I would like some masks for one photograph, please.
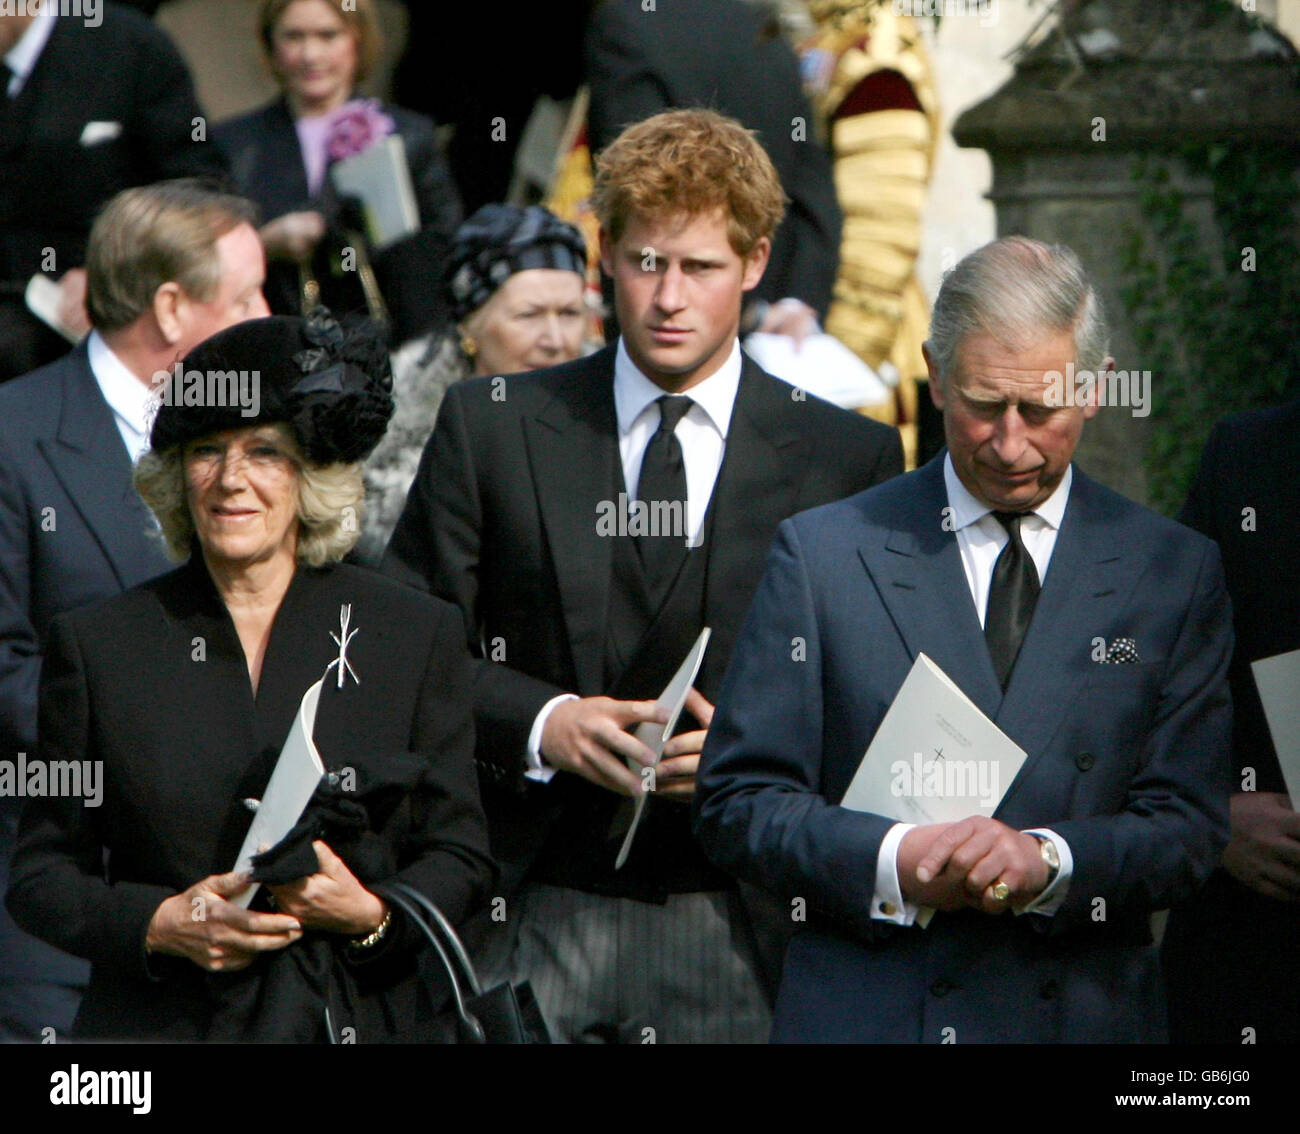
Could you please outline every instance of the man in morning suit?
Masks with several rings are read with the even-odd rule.
[[[65,323],[84,324],[85,252],[90,227],[101,207],[119,190],[171,178],[224,175],[226,163],[200,130],[201,114],[186,65],[165,33],[140,14],[109,3],[88,3],[60,7],[59,3],[17,5],[18,14],[0,15],[0,382],[59,358],[68,345],[26,309],[23,291],[38,271],[59,279]]]
[[[450,389],[385,560],[386,568],[459,604],[475,654],[477,752],[496,856],[511,877],[525,881],[486,945],[505,971],[531,978],[550,1026],[563,1040],[597,1042],[755,1041],[764,1038],[769,1014],[733,881],[705,861],[690,835],[687,807],[716,689],[776,525],[801,508],[840,498],[901,472],[901,448],[895,431],[812,398],[767,375],[741,353],[737,339],[742,297],[760,281],[784,203],[778,179],[762,147],[739,124],[710,111],[674,111],[632,126],[601,155],[594,202],[602,227],[602,267],[612,276],[622,338],[596,355],[546,371],[463,382]],[[694,721],[667,745],[627,864],[614,870],[633,795],[652,754],[625,729],[662,717],[653,704],[706,624],[714,634],[686,708]]]
[[[123,191],[110,202],[92,229],[87,252],[88,308],[95,331],[66,357],[0,388],[0,752],[34,751],[42,651],[50,623],[57,614],[121,592],[171,568],[160,544],[150,536],[154,525],[132,486],[132,462],[148,447],[149,411],[155,373],[166,370],[196,344],[233,323],[267,314],[262,292],[264,261],[251,203],[184,180]],[[0,908],[0,1039],[36,1038],[45,1026],[64,1033],[72,1023],[87,966],[22,933]],[[0,798],[0,894],[7,887],[20,799]]]
[[[773,1039],[786,1041],[971,1042],[1156,1041],[1166,1035],[1165,1001],[1149,915],[1189,895],[1209,875],[1227,839],[1230,619],[1219,552],[1210,541],[1111,492],[1070,464],[1084,421],[1096,415],[1095,383],[1078,396],[1072,368],[1098,373],[1110,368],[1101,306],[1072,251],[1012,236],[973,252],[947,276],[936,301],[926,353],[934,402],[943,413],[947,451],[913,474],[783,523],[739,641],[700,763],[695,829],[714,863],[778,894],[805,899],[809,919],[789,946],[774,1018]],[[993,816],[916,827],[838,806],[883,716],[922,651],[1028,756]],[[915,920],[920,906],[937,909],[926,929]]]
[[[1253,661],[1300,649],[1300,481],[1300,401],[1286,405],[1246,411],[1219,422],[1212,431],[1180,519],[1219,544],[1233,610],[1236,645],[1230,676],[1234,709],[1231,838],[1219,869],[1195,898],[1172,911],[1162,950],[1169,981],[1171,1039],[1175,1042],[1300,1044],[1300,873],[1300,819],[1288,794],[1251,667]]]

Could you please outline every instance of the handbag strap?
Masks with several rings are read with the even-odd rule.
[[[468,1010],[461,984],[461,974],[457,971],[460,966],[454,962],[446,947],[421,911],[426,904],[442,917],[434,905],[412,888],[400,882],[373,889],[375,893],[400,908],[420,930],[442,962],[451,986],[455,1012],[469,1042],[479,1044],[486,1043],[486,1034],[480,1021]],[[421,901],[413,901],[411,897],[418,897]],[[460,945],[458,937],[455,942]]]
[[[405,882],[388,883],[387,889],[399,891],[424,910],[432,926],[440,932],[444,943],[460,966],[461,976],[473,996],[478,996],[482,993],[481,985],[467,950],[451,922],[433,902],[424,894]]]

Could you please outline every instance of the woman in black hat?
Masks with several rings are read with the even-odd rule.
[[[308,320],[280,316],[241,324],[206,340],[171,375],[135,480],[181,568],[111,601],[55,620],[44,664],[38,768],[80,768],[79,795],[30,795],[11,876],[10,910],[29,931],[92,962],[92,976],[74,1030],[84,1036],[186,1040],[373,1041],[422,1038],[432,1007],[414,971],[420,938],[382,896],[383,883],[403,880],[423,892],[457,923],[482,900],[493,877],[474,774],[468,665],[459,616],[451,606],[338,562],[357,538],[362,502],[360,462],[382,435],[391,412],[391,380],[382,343],[368,330],[347,330],[321,311]],[[232,872],[250,822],[308,689],[321,681],[313,738],[328,775],[301,824],[256,862],[257,897],[243,909],[249,878]]]

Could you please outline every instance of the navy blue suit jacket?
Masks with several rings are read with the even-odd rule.
[[[132,465],[112,414],[95,381],[84,343],[60,360],[0,387],[0,757],[34,751],[41,661],[51,620],[58,614],[118,593],[165,571],[169,566],[159,544],[148,536],[152,521],[132,485]],[[11,980],[84,985],[87,966],[21,933],[0,908],[0,974]],[[6,889],[20,800],[0,797],[0,894]],[[123,665],[140,665],[140,659],[123,658]],[[45,1017],[38,1026],[61,1023]]]
[[[1231,715],[1226,673],[1233,642],[1219,552],[1210,541],[1111,492],[1078,471],[1035,613],[1005,694],[995,676],[952,532],[941,523],[947,502],[941,455],[920,471],[786,521],[781,527],[722,690],[700,767],[695,824],[706,851],[722,868],[785,896],[805,898],[810,917],[787,957],[772,1033],[777,1040],[1110,1042],[1159,1040],[1165,1036],[1165,1005],[1148,915],[1191,893],[1209,875],[1226,841]],[[876,860],[891,819],[837,806],[915,656],[923,650],[1029,755],[995,815],[1014,828],[1050,827],[1067,841],[1075,862],[1067,897],[1055,916],[992,917],[973,910],[937,914],[927,930],[870,920]],[[1140,663],[1099,664],[1095,641],[1134,638]]]

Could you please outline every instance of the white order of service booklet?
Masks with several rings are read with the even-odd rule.
[[[279,843],[297,824],[326,771],[313,739],[314,725],[323,678],[307,689],[266,789],[255,813],[233,869],[237,872],[250,871],[252,858],[258,853]],[[228,900],[246,909],[261,885],[255,882]]]
[[[711,632],[710,627],[704,627],[689,653],[656,702],[659,707],[669,709],[669,719],[664,725],[649,721],[638,726],[633,735],[653,751],[654,759],[648,767],[656,767],[662,757],[663,749],[673,733],[684,707],[686,699],[698,673]],[[644,812],[649,792],[649,779],[642,776],[642,790],[635,796],[633,816],[616,859],[615,869],[621,869],[627,859],[636,832]],[[641,772],[644,767],[637,762],[629,759],[628,764],[633,771]]]
[[[342,195],[357,196],[361,201],[367,224],[367,236],[376,250],[381,250],[419,230],[419,213],[403,141],[400,135],[392,134],[374,143],[361,154],[335,163],[329,171],[336,190]]]
[[[1300,803],[1300,649],[1253,662],[1251,666],[1293,809]]]
[[[926,654],[920,653],[881,722],[840,805],[846,808],[918,825],[955,822],[975,814],[991,818],[1026,759],[1026,752],[1007,737]],[[934,911],[923,907],[917,923],[927,925]]]

